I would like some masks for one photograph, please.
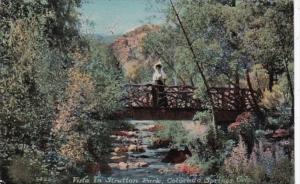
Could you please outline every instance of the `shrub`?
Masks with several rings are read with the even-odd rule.
[[[235,122],[230,124],[228,127],[228,131],[237,134],[235,135],[239,135],[241,131],[242,127],[240,127],[244,124],[252,124],[253,122],[253,118],[254,120],[253,114],[250,112],[243,112],[242,114],[238,115],[236,119],[235,118]]]
[[[245,144],[241,136],[240,136],[238,145],[232,151],[231,155],[227,158],[225,159],[224,164],[224,168],[227,173],[234,175],[240,175],[246,173],[246,171],[248,164],[247,149]]]
[[[218,137],[215,137],[215,132],[210,128],[206,135],[204,135],[202,139],[198,138],[192,140],[189,144],[192,149],[193,156],[189,162],[192,164],[200,165],[198,166],[204,170],[202,171],[208,174],[215,174],[219,169],[223,163],[224,159],[230,154],[232,149],[234,145],[234,141],[227,136],[222,130],[218,129],[217,130]]]
[[[263,97],[261,101],[261,106],[262,106],[268,109],[272,110],[276,109],[276,108],[281,106],[286,100],[284,95],[279,85],[274,85],[272,89],[272,91],[266,90],[263,93]]]
[[[247,149],[244,142],[240,136],[239,142],[237,146],[233,149],[231,155],[227,158],[225,159],[221,174],[221,178],[226,181],[234,181],[234,183],[251,183],[255,184],[264,183],[266,182],[268,178],[266,177],[265,168],[258,164],[259,161],[257,157],[257,153],[255,149],[251,152],[250,158],[248,158]]]
[[[271,183],[284,184],[291,184],[295,182],[294,179],[294,165],[291,161],[287,159],[282,159],[284,160],[279,161],[276,165],[272,173],[270,179],[271,177]]]
[[[234,180],[239,177],[247,177],[250,181],[250,183],[260,184],[261,183],[293,183],[293,175],[294,169],[293,162],[286,158],[286,153],[284,153],[284,147],[279,143],[273,143],[264,142],[260,140],[258,145],[255,145],[249,159],[247,156],[245,147],[243,141],[240,140],[238,146],[234,148],[230,156],[224,161],[224,165],[221,174],[221,178],[227,180]]]
[[[16,183],[32,184],[35,180],[35,172],[38,170],[30,162],[30,160],[23,158],[18,156],[18,157],[13,158],[13,159],[10,166],[9,167],[9,175],[13,182]]]
[[[208,111],[199,111],[201,112],[197,112],[193,118],[193,120],[198,121],[201,123],[206,124],[210,124],[213,120],[213,118],[212,113],[211,113]]]
[[[254,144],[255,136],[254,128],[255,116],[250,112],[245,112],[239,115],[238,115],[234,123],[233,123],[228,126],[228,131],[236,138],[234,139],[238,139],[239,136],[242,136],[243,140],[245,143],[247,147],[248,153],[250,155],[252,148]]]
[[[182,122],[174,121],[162,121],[158,123],[164,127],[165,128],[157,132],[157,135],[160,137],[172,140],[172,143],[175,145],[173,146],[179,147],[183,145],[187,145],[190,141],[190,137],[186,135],[188,135],[188,133],[184,128],[182,124]]]

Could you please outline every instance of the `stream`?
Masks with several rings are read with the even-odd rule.
[[[130,136],[115,135],[114,137],[116,141],[113,146],[116,148],[114,152],[112,152],[112,162],[109,164],[112,169],[110,177],[115,180],[115,183],[174,183],[174,178],[184,177],[188,177],[187,175],[181,174],[175,172],[175,164],[167,163],[162,162],[162,159],[166,156],[170,149],[169,147],[163,148],[150,149],[151,143],[151,137],[153,137],[156,131],[150,131],[149,127],[156,125],[154,121],[129,121],[135,127],[134,131],[130,131],[128,132]],[[137,145],[137,150],[141,149],[140,151],[136,151],[124,150],[124,152],[120,151],[123,147],[130,147],[130,145]]]
[[[150,125],[154,125],[154,121],[131,121],[130,123],[134,125],[134,126],[137,130],[137,139],[140,147],[141,146],[144,150],[144,152],[128,152],[128,158],[127,162],[132,163],[143,162],[147,163],[147,166],[143,167],[135,168],[124,170],[117,169],[117,168],[113,169],[112,176],[119,177],[125,177],[131,175],[135,177],[136,178],[143,177],[151,175],[155,175],[157,176],[162,175],[160,171],[166,169],[174,167],[174,164],[165,163],[161,162],[161,161],[170,149],[168,148],[148,149],[151,144],[151,136],[153,136],[154,132],[151,132],[146,130],[149,126]]]

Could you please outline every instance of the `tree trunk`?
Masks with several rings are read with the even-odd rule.
[[[258,102],[256,98],[254,93],[256,92],[253,89],[250,77],[249,70],[248,68],[246,71],[246,77],[247,83],[250,93],[252,100],[253,98],[253,102],[252,106],[254,107],[254,111],[256,115],[259,119],[262,123],[264,119],[264,116],[262,112],[259,107]],[[256,127],[257,128],[261,128],[257,122]]]
[[[195,86],[194,83],[192,75],[190,78],[191,87],[192,85],[194,87]]]
[[[207,80],[205,74],[204,76],[204,71],[202,67],[202,65],[200,65],[197,59],[197,57],[195,53],[191,42],[185,29],[178,13],[174,5],[172,0],[169,0],[173,10],[175,14],[181,28],[183,32],[185,38],[187,42],[189,48],[192,54],[193,58],[193,60],[195,63],[199,72],[205,86],[207,95],[208,95],[209,101],[211,105],[211,107],[213,118],[212,122],[214,130],[215,135],[215,139],[217,137],[216,132],[215,114],[215,109],[212,96],[209,90],[210,90],[210,88]]]
[[[262,86],[261,83],[260,79],[259,79],[257,71],[255,71],[255,75],[257,86],[257,90],[260,95],[262,95],[263,90],[264,90],[266,89],[261,89]]]
[[[292,115],[290,125],[293,125],[294,123],[294,96],[293,85],[290,74],[288,68],[288,63],[286,59],[284,61],[286,73],[286,75],[288,82],[290,92],[292,100],[292,104],[291,115]]]
[[[186,40],[189,48],[191,52],[195,63],[198,69],[203,81],[205,86],[208,92],[209,89],[209,86],[203,70],[199,63],[198,63],[196,55],[192,46],[192,44],[183,25],[178,13],[174,5],[172,0],[170,0],[171,5],[173,9],[177,19],[182,30]]]
[[[177,85],[177,77],[175,73],[173,76],[173,82],[176,87]]]
[[[235,73],[234,91],[235,96],[236,100],[235,105],[237,108],[241,109],[245,106],[239,102],[244,99],[241,99],[240,92],[240,88],[239,84],[240,80],[238,71],[239,67],[238,63],[236,66]]]
[[[231,6],[235,7],[236,5],[236,0],[232,0]]]
[[[274,84],[274,74],[273,70],[269,72],[269,87],[268,85],[269,91],[273,92],[272,91],[272,88]]]
[[[235,71],[235,87],[238,88],[239,88],[239,82],[240,80],[238,70],[239,70],[239,66],[237,63]]]

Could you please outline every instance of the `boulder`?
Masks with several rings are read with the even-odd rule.
[[[120,170],[127,170],[129,168],[129,164],[124,162],[120,162],[118,165]]]
[[[133,152],[137,150],[137,145],[132,144],[128,146],[128,151]]]
[[[128,146],[128,151],[131,152],[145,152],[145,149],[141,146],[136,145],[132,144]]]
[[[164,126],[162,125],[156,124],[154,125],[149,125],[147,128],[143,129],[145,131],[156,132],[164,129]]]
[[[146,162],[142,161],[137,161],[139,162],[130,162],[124,163],[126,162],[120,162],[118,165],[120,170],[135,169],[144,167],[148,167],[150,165]]]
[[[162,168],[157,171],[161,174],[165,174],[170,173],[173,172],[171,173],[175,172],[175,170],[170,168]]]
[[[128,131],[127,133],[128,137],[137,137],[137,133],[133,131]]]
[[[106,164],[101,164],[100,167],[100,173],[105,174],[111,173],[112,172],[112,168],[108,165],[110,164],[104,163]]]
[[[133,165],[135,165],[135,167],[139,168],[143,167],[147,167],[150,165],[146,162],[140,161],[141,162],[137,162]]]
[[[137,134],[133,131],[117,131],[113,133],[114,135],[118,136],[129,137],[127,138],[137,137]]]
[[[128,140],[127,138],[125,142],[132,144],[136,144],[142,142],[140,141],[136,138],[128,138]]]
[[[109,173],[111,172],[111,168],[109,164],[105,163],[87,163],[86,166],[87,172],[92,174],[96,175],[100,173]]]
[[[159,138],[155,137],[157,138],[152,138],[151,142],[153,143],[147,147],[149,148],[152,149],[162,148],[166,148],[170,145],[171,141],[170,139],[164,138]]]
[[[114,152],[117,153],[124,153],[128,151],[128,149],[126,147],[122,146],[123,147],[118,147],[114,148]]]
[[[119,167],[118,163],[109,163],[108,165],[113,169],[118,169]]]
[[[169,163],[181,163],[185,161],[185,160],[191,156],[192,156],[192,154],[186,146],[184,150],[172,149],[170,149],[170,150],[162,161],[162,162]]]
[[[123,155],[119,156],[112,156],[111,159],[113,162],[126,162],[128,158],[127,156]]]

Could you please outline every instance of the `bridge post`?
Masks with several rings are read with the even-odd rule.
[[[153,85],[151,86],[152,90],[151,88],[152,98],[152,106],[153,108],[157,108],[158,106],[158,99],[156,86]]]

